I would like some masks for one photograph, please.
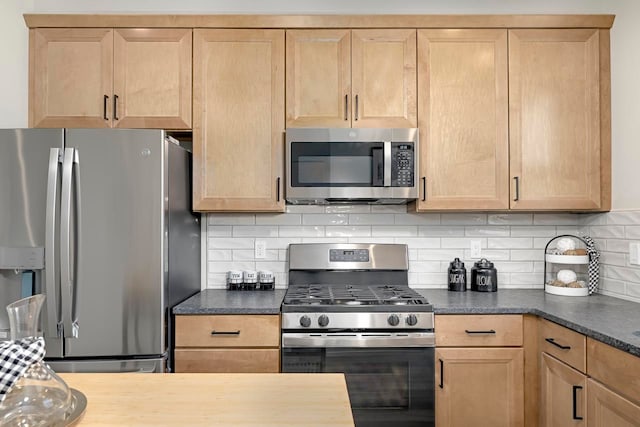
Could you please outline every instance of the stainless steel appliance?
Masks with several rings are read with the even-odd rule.
[[[164,130],[17,129],[0,131],[0,307],[32,293],[45,293],[46,299],[41,321],[49,363],[55,371],[162,371],[171,366],[172,328],[170,308],[199,290],[200,231],[199,216],[191,213],[191,155],[179,146],[167,141]],[[0,309],[0,339],[7,338],[9,326],[5,309]]]
[[[289,284],[282,306],[282,372],[343,372],[345,376],[356,426],[434,426],[434,357],[435,345],[433,308],[423,296],[408,287],[408,258],[406,245],[386,244],[290,244],[289,249]]]
[[[418,192],[417,176],[418,166],[418,129],[412,128],[403,129],[345,128],[329,129],[293,128],[286,130],[286,160],[287,170],[286,201],[296,204],[352,203],[385,204],[402,204],[417,198]]]

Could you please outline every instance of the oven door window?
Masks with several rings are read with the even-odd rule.
[[[384,142],[342,142],[338,143],[312,142],[291,142],[291,182],[293,187],[372,187],[384,185]]]
[[[434,348],[395,348],[389,349],[375,348],[332,348],[306,349],[283,349],[282,372],[333,372],[344,373],[356,425],[377,426],[427,426],[434,424]]]

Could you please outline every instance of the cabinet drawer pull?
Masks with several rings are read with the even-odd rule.
[[[113,108],[113,116],[114,120],[119,120],[117,113],[118,95],[114,95]]]
[[[444,368],[444,364],[442,359],[439,359],[440,367],[440,379],[439,388],[443,389],[443,382]]]
[[[570,350],[571,348],[570,346],[566,346],[559,344],[555,342],[554,338],[545,338],[545,342],[546,341],[555,346],[563,350]]]
[[[573,397],[573,420],[583,420],[583,417],[579,417],[577,414],[577,391],[582,389],[584,387],[575,385],[574,384],[572,393]]]
[[[107,115],[107,104],[110,96],[104,95],[103,100],[103,119],[108,121],[109,119]]]
[[[492,329],[490,330],[466,330],[465,328],[465,332],[468,334],[496,334],[496,331]]]
[[[423,177],[421,178],[422,182],[422,201],[426,201],[426,195],[427,197],[426,190],[426,177]]]
[[[519,176],[518,178],[517,176],[513,178],[515,182],[515,195],[513,201],[518,201],[519,199]]]
[[[358,95],[355,95],[355,120],[356,122],[359,118],[358,116],[359,114],[358,110],[359,108]]]
[[[277,177],[276,182],[276,201],[279,202],[280,200],[280,191],[281,177]]]
[[[344,120],[347,121],[348,119],[348,94],[345,94],[344,114]]]
[[[212,337],[214,335],[240,335],[240,330],[236,331],[218,331],[212,330],[211,333]]]

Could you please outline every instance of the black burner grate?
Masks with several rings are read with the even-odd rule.
[[[414,305],[427,304],[426,299],[421,295],[407,286],[401,286],[384,284],[374,285],[299,284],[291,284],[288,289],[284,299],[284,304],[307,305]]]

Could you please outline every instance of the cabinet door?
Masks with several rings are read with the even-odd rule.
[[[640,406],[639,406],[610,390],[592,379],[587,379],[587,405],[588,423],[590,427],[631,427],[640,425]]]
[[[468,426],[515,427],[524,425],[523,348],[437,348],[435,358],[436,368],[436,424],[441,427],[448,426]]]
[[[39,28],[30,30],[29,99],[29,127],[79,127],[96,128],[111,127],[111,105],[113,61],[113,31],[109,29],[72,28],[68,29],[43,29]]]
[[[131,128],[152,128],[191,129],[191,93],[192,29],[116,29],[114,35],[114,108],[113,113],[114,127]]]
[[[194,153],[194,209],[209,211],[284,211],[284,201],[282,190],[284,134],[284,30],[194,30],[194,113],[193,139]]]
[[[585,375],[545,353],[542,353],[541,376],[541,426],[545,427],[586,426],[586,379]]]
[[[352,30],[352,89],[353,101],[351,106],[352,116],[352,127],[396,127],[400,128],[417,127],[416,87],[416,31],[411,29],[394,30],[390,29],[378,29],[374,30]]]
[[[508,200],[509,170],[507,72],[507,30],[418,30],[418,101],[421,153],[420,165],[422,185],[426,185],[417,204],[417,210],[442,209],[506,209],[510,206]]]
[[[350,99],[351,87],[350,30],[288,30],[286,37],[286,127],[351,127],[350,107],[352,100]]]
[[[600,178],[601,174],[600,95],[601,82],[599,53],[600,49],[599,31],[595,29],[559,29],[555,30],[538,29],[534,30],[509,30],[509,71],[510,159],[512,186],[511,209],[598,209],[601,204]]]

